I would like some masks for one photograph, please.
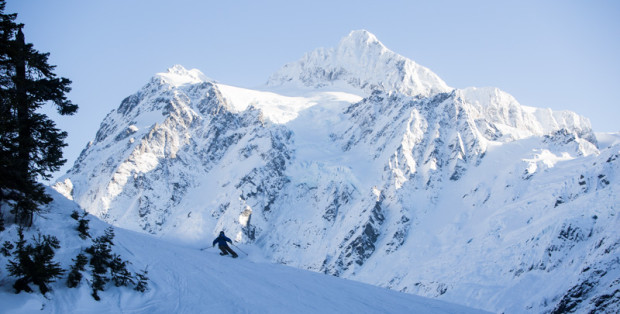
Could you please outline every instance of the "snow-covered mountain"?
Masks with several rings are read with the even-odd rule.
[[[620,307],[620,239],[618,218],[620,145],[607,137],[601,146],[586,119],[574,113],[522,106],[512,96],[495,88],[451,89],[429,70],[388,50],[371,33],[356,30],[343,39],[336,49],[319,49],[275,73],[262,90],[252,90],[216,83],[197,71],[177,66],[157,75],[137,93],[128,97],[104,119],[96,136],[55,188],[91,213],[117,226],[192,243],[205,242],[222,229],[261,251],[271,261],[497,312],[530,312],[612,310]]]

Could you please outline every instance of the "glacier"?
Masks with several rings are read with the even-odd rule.
[[[90,213],[116,226],[188,244],[205,243],[222,229],[240,243],[253,247],[269,261],[494,312],[522,312],[609,311],[618,310],[620,274],[618,209],[620,148],[614,134],[604,137],[602,146],[587,119],[572,112],[522,106],[513,96],[494,87],[453,89],[428,69],[387,49],[372,33],[363,30],[350,32],[335,48],[320,48],[275,72],[263,87],[254,90],[218,83],[200,72],[177,65],[153,77],[142,89],[127,98],[104,119],[97,134],[54,188]]]

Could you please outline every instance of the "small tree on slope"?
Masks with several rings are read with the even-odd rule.
[[[16,243],[16,248],[14,253],[16,260],[9,262],[7,268],[12,276],[19,277],[14,286],[16,293],[23,291],[30,292],[33,290],[28,286],[31,282],[38,286],[41,293],[44,294],[50,290],[47,285],[56,278],[60,277],[64,272],[59,263],[53,261],[55,253],[54,250],[60,248],[59,242],[57,238],[53,236],[38,234],[37,238],[33,238],[34,245],[30,244],[25,241],[22,228],[18,230],[19,239]]]
[[[92,272],[92,295],[95,300],[100,300],[99,291],[104,291],[107,283],[111,281],[118,287],[123,286],[127,286],[131,284],[135,284],[144,290],[137,290],[143,292],[146,288],[146,282],[148,279],[145,273],[142,277],[137,274],[137,279],[133,277],[131,273],[127,270],[127,266],[131,263],[122,259],[120,255],[112,253],[113,240],[114,236],[114,231],[112,227],[105,229],[105,234],[93,240],[93,245],[85,250],[91,255],[90,264]]]
[[[77,255],[75,259],[71,259],[74,261],[74,265],[73,265],[67,279],[67,285],[69,288],[73,288],[77,287],[83,277],[82,272],[86,271],[85,270],[85,266],[88,262],[88,259],[82,252]]]

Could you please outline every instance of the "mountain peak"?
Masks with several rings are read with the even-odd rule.
[[[384,45],[379,41],[375,35],[366,30],[355,30],[350,32],[348,36],[344,37],[340,42],[339,47],[348,46],[358,47],[365,46],[378,45],[386,49]]]
[[[201,71],[197,69],[193,69],[189,70],[181,65],[177,64],[169,68],[168,68],[166,72],[158,73],[154,76],[161,79],[165,82],[173,86],[179,87],[180,86],[190,84],[194,84],[207,81],[213,81],[213,80],[204,75]]]
[[[403,58],[388,49],[379,41],[375,35],[365,30],[357,30],[351,32],[347,37],[342,38],[335,50],[335,57],[342,62],[354,62],[356,67],[364,67],[370,61],[379,59],[383,56],[391,57],[396,56]]]
[[[427,96],[434,93],[446,92],[451,90],[442,79],[428,69],[388,49],[371,33],[365,30],[354,30],[341,40],[336,48],[320,48],[308,53],[298,61],[286,65],[270,77],[266,85],[273,87],[287,85],[320,88],[333,86],[348,85],[368,93],[374,90],[395,90],[410,95],[418,95]]]

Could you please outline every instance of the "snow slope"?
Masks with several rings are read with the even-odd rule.
[[[249,258],[240,252],[241,257],[234,260],[229,257],[222,257],[212,248],[202,251],[197,248],[179,243],[167,242],[157,238],[117,228],[113,251],[133,263],[132,268],[141,269],[148,265],[150,281],[148,291],[143,294],[124,287],[119,289],[108,283],[106,291],[100,293],[101,301],[95,301],[90,295],[89,283],[83,280],[78,288],[70,289],[65,286],[66,275],[52,285],[53,291],[44,297],[37,293],[13,293],[11,286],[15,278],[8,277],[6,271],[0,272],[0,312],[5,313],[202,313],[210,312],[227,313],[439,313],[484,313],[478,310],[443,302],[401,293],[382,288],[293,268],[264,262],[254,249],[243,247],[252,253]],[[46,213],[37,217],[33,229],[26,232],[31,234],[39,230],[44,234],[53,234],[59,238],[61,246],[55,259],[65,268],[72,264],[71,259],[88,241],[80,240],[75,229],[77,222],[69,217],[72,210],[80,208],[55,192],[50,191],[56,200],[45,208]],[[108,225],[89,215],[92,236],[102,233]],[[15,225],[1,234],[3,241],[16,240]],[[6,257],[0,257],[2,264],[6,264]]]

